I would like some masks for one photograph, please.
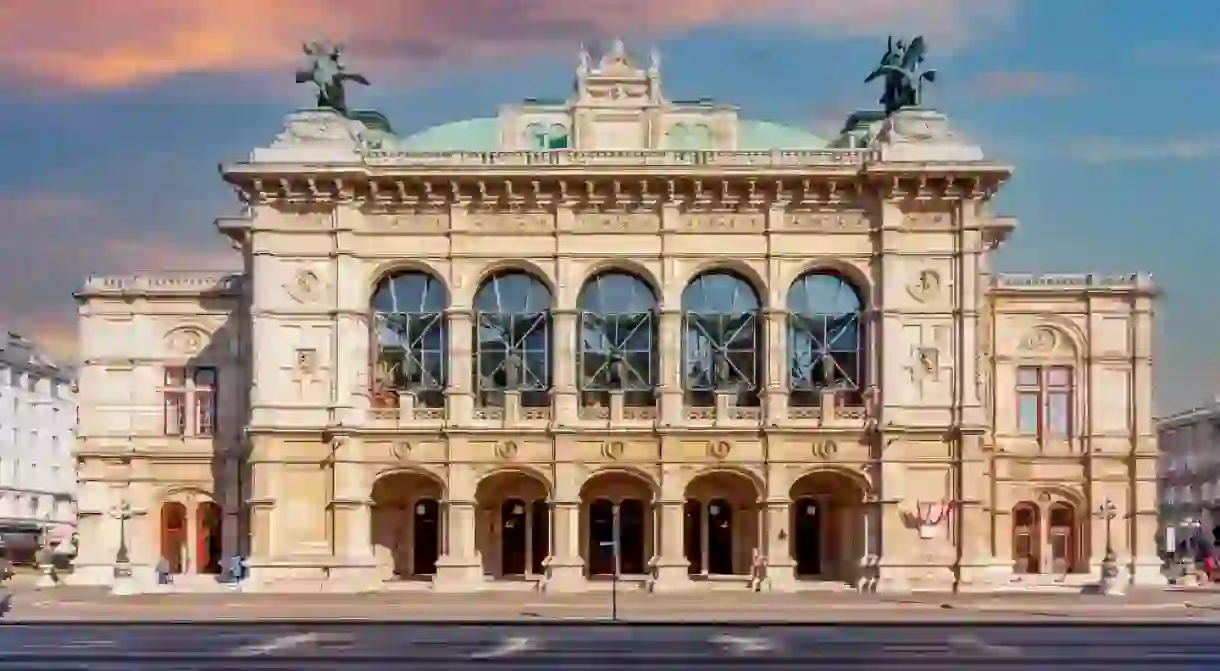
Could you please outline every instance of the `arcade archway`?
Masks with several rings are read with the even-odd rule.
[[[546,560],[550,555],[550,508],[548,502],[548,489],[545,483],[535,476],[520,471],[504,471],[489,476],[480,482],[476,492],[476,498],[479,508],[479,518],[476,530],[476,544],[482,556],[484,573],[495,578],[536,578],[544,573]]]
[[[853,478],[845,474],[828,470],[808,474],[797,480],[791,488],[790,549],[798,579],[854,583],[859,574],[860,562],[864,552],[864,520],[866,512],[863,507],[865,493],[861,485]]]
[[[398,472],[381,476],[374,484],[372,492],[371,527],[375,556],[385,578],[421,579],[435,574],[437,561],[440,555],[442,527],[440,502],[443,498],[443,488],[440,482],[431,476],[410,472]]]
[[[689,563],[689,573],[693,576],[747,575],[751,572],[759,534],[759,488],[749,477],[735,472],[717,471],[697,476],[687,487],[684,520],[684,541],[685,555]]]
[[[592,577],[619,575],[639,576],[646,574],[648,562],[654,552],[654,526],[651,511],[653,488],[642,477],[623,472],[615,471],[593,475],[582,489],[582,544],[587,576]],[[617,540],[619,549],[616,559],[613,543]]]

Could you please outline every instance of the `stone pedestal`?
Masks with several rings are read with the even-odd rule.
[[[549,593],[573,593],[586,591],[588,587],[587,580],[584,574],[584,562],[579,558],[561,558],[554,558],[547,563],[545,579],[541,586],[542,591]]]
[[[482,591],[485,581],[481,564],[475,557],[461,558],[453,556],[442,556],[437,562],[436,573],[433,579],[433,590],[440,592],[462,593]]]
[[[903,162],[926,161],[949,162],[971,162],[984,160],[984,154],[980,147],[969,142],[952,131],[948,118],[943,113],[936,110],[919,108],[905,108],[897,111],[882,121],[869,147],[881,150],[881,160],[886,161]]]
[[[690,563],[684,559],[658,559],[653,562],[653,578],[648,585],[649,591],[655,593],[669,593],[689,591],[695,587],[688,573]]]
[[[1100,566],[1100,578],[1097,588],[1097,593],[1108,596],[1119,596],[1125,594],[1127,582],[1120,569],[1113,551],[1107,553]]]

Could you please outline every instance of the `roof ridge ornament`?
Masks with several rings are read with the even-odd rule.
[[[296,83],[313,83],[318,89],[316,107],[330,109],[346,116],[348,112],[346,101],[345,83],[350,81],[367,86],[371,83],[366,77],[358,73],[348,72],[342,58],[344,46],[342,43],[332,43],[322,40],[316,40],[302,44],[302,49],[306,57],[306,65],[296,73]]]
[[[908,44],[902,40],[896,41],[892,35],[887,42],[887,50],[879,64],[866,79],[865,84],[882,77],[885,85],[883,94],[879,101],[884,107],[887,117],[902,109],[919,107],[922,103],[924,82],[933,83],[937,80],[937,70],[922,70],[928,50],[924,36],[916,36]]]

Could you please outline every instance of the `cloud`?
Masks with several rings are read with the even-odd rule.
[[[485,58],[515,56],[616,34],[659,36],[710,25],[745,24],[803,27],[820,34],[851,36],[881,36],[890,31],[923,31],[946,47],[962,43],[1009,21],[1018,0],[874,0],[753,0],[687,0],[679,3],[648,0],[447,0],[292,0],[176,0],[168,2],[145,0],[6,0],[0,8],[0,66],[23,83],[40,88],[107,89],[154,83],[182,74],[281,71],[293,67],[300,58],[299,42],[321,36],[348,41],[366,64],[393,63],[396,68],[420,68]]]
[[[1173,42],[1161,42],[1141,45],[1135,49],[1135,57],[1137,61],[1151,64],[1205,66],[1220,66],[1220,50],[1213,48],[1206,48],[1187,43]]]
[[[967,83],[967,90],[978,96],[991,99],[1035,97],[1056,97],[1077,94],[1088,89],[1089,85],[1074,74],[1062,73],[1053,73],[1030,71],[994,71],[982,73]]]
[[[225,271],[240,268],[240,256],[211,233],[214,243],[195,243],[182,232],[136,220],[86,196],[30,192],[0,194],[0,222],[6,235],[0,237],[0,314],[6,326],[38,341],[63,360],[73,360],[76,337],[76,305],[71,297],[90,273],[119,274],[173,270],[200,270]]]
[[[1220,157],[1220,133],[1199,134],[1201,135],[1151,139],[1087,138],[1079,142],[1072,150],[1072,157],[1090,164],[1103,164],[1159,161],[1164,160],[1197,161]]]

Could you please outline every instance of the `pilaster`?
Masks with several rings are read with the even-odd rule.
[[[472,388],[473,324],[474,314],[469,308],[451,308],[446,314],[448,328],[449,352],[449,368],[448,385],[446,391],[448,424],[467,425],[472,421],[474,401]]]
[[[660,426],[675,426],[682,423],[684,400],[682,378],[682,314],[680,310],[667,310],[662,311],[659,319],[660,369],[660,378],[659,391],[661,399]]]
[[[578,366],[577,345],[578,329],[577,324],[578,312],[573,309],[559,309],[552,312],[554,328],[553,340],[555,348],[554,356],[552,360],[554,373],[552,397],[554,420],[560,426],[576,424],[579,420],[578,411],[579,400],[577,382]]]

